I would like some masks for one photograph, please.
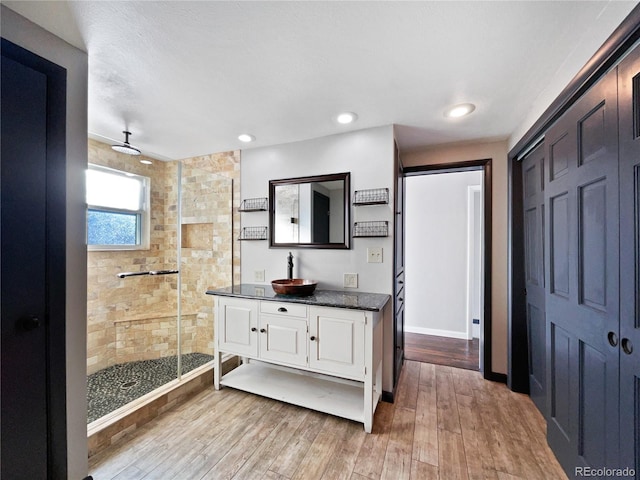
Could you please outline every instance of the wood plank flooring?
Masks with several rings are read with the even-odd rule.
[[[483,380],[478,372],[430,364],[407,361],[402,372],[395,404],[380,403],[376,411],[372,434],[366,434],[361,424],[227,388],[216,392],[212,387],[130,434],[119,443],[90,458],[90,471],[94,480],[173,479],[257,479],[280,480],[345,479],[433,480],[478,479],[516,480],[521,479],[567,479],[546,443],[544,420],[527,396],[511,392],[504,385]]]
[[[412,360],[424,363],[429,363],[454,367],[472,370],[479,370],[479,340],[475,339],[468,341],[463,339],[459,339],[405,332],[405,356],[408,360]]]

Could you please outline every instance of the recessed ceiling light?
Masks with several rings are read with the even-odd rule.
[[[149,160],[143,159],[139,161],[141,162],[140,163],[147,165],[151,165],[153,162]]]
[[[242,134],[238,136],[238,138],[239,140],[246,143],[252,142],[255,140],[255,136],[248,134]]]
[[[466,103],[462,104],[458,104],[444,111],[444,116],[452,118],[456,118],[468,115],[475,110],[475,105],[470,103]]]
[[[356,113],[350,112],[345,112],[340,114],[336,117],[336,121],[341,124],[348,124],[352,123],[356,121],[358,117]]]

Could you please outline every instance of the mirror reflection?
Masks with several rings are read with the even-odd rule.
[[[339,174],[270,181],[271,246],[306,246],[318,248],[348,248],[349,174]]]

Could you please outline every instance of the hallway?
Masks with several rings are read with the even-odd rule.
[[[405,355],[406,359],[424,363],[429,363],[448,366],[470,370],[479,370],[479,339],[475,338],[471,340],[468,340],[405,332]]]

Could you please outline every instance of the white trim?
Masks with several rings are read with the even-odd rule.
[[[405,332],[412,333],[430,335],[444,337],[455,338],[459,339],[470,340],[468,337],[466,332],[451,331],[445,330],[434,329],[421,327],[413,327],[405,325]]]
[[[474,196],[476,192],[481,194],[482,190],[480,185],[469,185],[467,188],[467,251],[466,274],[466,339],[471,340],[473,337],[473,316],[471,313],[473,278],[473,264],[475,260],[474,251],[474,235],[476,227],[475,222],[475,205]],[[482,235],[481,240],[482,243]]]

